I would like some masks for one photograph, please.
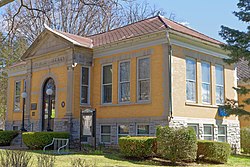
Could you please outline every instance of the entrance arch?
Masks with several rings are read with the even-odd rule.
[[[55,109],[56,97],[56,87],[55,82],[52,78],[48,78],[45,82],[43,87],[43,91],[42,112],[42,131],[44,131],[48,129],[54,130],[54,120],[56,113]],[[51,89],[53,91],[52,96],[51,94],[49,98],[49,95],[45,92],[49,89]],[[49,102],[51,105],[51,110],[50,115],[49,114]],[[50,120],[48,125],[48,123],[49,117],[50,117]],[[48,126],[49,124],[49,127]]]

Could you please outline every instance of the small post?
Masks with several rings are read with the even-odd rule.
[[[52,110],[51,112],[52,108],[51,99],[51,95],[53,94],[53,90],[49,88],[49,89],[46,90],[46,94],[47,94],[49,98],[48,101],[49,101],[48,108],[48,120],[47,127],[47,131],[52,131],[50,127],[50,122],[51,114]]]
[[[93,140],[94,150],[96,150],[96,109],[94,109],[92,115],[92,134]]]

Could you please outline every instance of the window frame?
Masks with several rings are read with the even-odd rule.
[[[187,92],[186,95],[186,102],[197,103],[197,60],[195,58],[187,57],[186,56],[185,62],[185,64],[187,60],[190,60],[195,62],[195,80],[189,79],[187,79],[187,65],[186,68],[186,72],[185,70],[186,76],[185,80],[186,82],[186,90],[187,88],[187,82],[193,82],[195,86],[195,93],[194,91],[195,96],[195,100],[188,100],[187,97]]]
[[[91,97],[90,88],[91,84],[90,86],[91,72],[91,67],[87,66],[81,66],[81,72],[80,87],[80,105],[89,105],[90,103],[90,95]],[[82,86],[86,86],[87,85],[83,85],[82,82],[82,76],[83,78],[82,74],[83,76],[82,71],[83,68],[88,68],[89,72],[88,70],[88,86],[87,84],[88,90],[87,99],[87,103],[82,103]]]
[[[212,140],[210,141],[214,141],[214,125],[212,124],[204,124],[203,127],[203,136],[204,140],[208,140],[206,139],[204,138],[206,137],[212,137]],[[209,126],[213,129],[211,130],[212,134],[211,135],[209,134],[205,134],[205,126]]]
[[[141,123],[142,124],[136,124],[136,136],[149,136],[150,134],[150,125],[149,124],[145,124]],[[143,126],[141,125],[148,126],[148,134],[139,134],[138,131],[138,126]]]
[[[225,125],[218,125],[218,140],[216,141],[223,142],[227,142],[227,126]],[[225,134],[219,134],[219,128],[222,127],[223,127],[225,132]],[[225,137],[225,141],[219,141],[219,137]]]
[[[219,64],[215,64],[215,101],[216,105],[220,105],[224,103],[225,101],[225,79],[224,66]],[[223,74],[222,75],[223,81],[223,85],[221,85],[217,84],[217,80],[216,73],[217,72],[216,67],[221,67],[222,69]],[[218,87],[222,88],[223,92],[223,102],[221,103],[217,103],[217,96],[216,98],[217,91],[217,87]]]
[[[124,137],[129,136],[130,132],[130,125],[128,124],[118,124],[117,127],[117,142],[118,142],[120,137]],[[128,134],[120,134],[119,131],[119,127],[123,125],[128,126],[128,130],[129,130]]]
[[[112,63],[108,63],[106,64],[102,64],[101,75],[101,104],[112,104],[113,102],[113,64]],[[112,68],[112,80],[111,84],[103,84],[103,80],[104,78],[103,74],[103,70],[105,66],[109,66],[110,64]],[[111,85],[112,87],[111,91],[112,89],[111,96],[111,102],[105,103],[104,100],[104,95],[103,97],[104,93],[103,90],[104,92],[104,86],[106,86],[107,85]]]
[[[198,140],[199,138],[199,133],[200,135],[199,130],[199,124],[192,123],[188,123],[187,126],[193,128],[191,127],[195,127],[197,131],[196,136]]]
[[[136,81],[137,99],[137,103],[140,103],[147,102],[151,101],[151,90],[152,92],[151,85],[151,60],[150,56],[141,56],[143,57],[139,57],[137,58],[136,75],[137,73],[136,78],[137,76],[136,80],[138,81]],[[149,78],[143,79],[139,79],[139,61],[142,59],[149,59],[150,69],[149,68],[150,72],[149,70],[150,75],[149,73]],[[139,82],[142,81],[146,81],[149,80],[149,89],[150,87],[149,94],[149,99],[147,100],[142,100],[138,99],[140,98],[139,91],[140,93],[139,88]]]
[[[14,89],[14,106],[13,104],[14,109],[13,107],[14,112],[20,112],[21,110],[21,92],[22,94],[21,89],[22,84],[21,80],[17,80],[16,82],[15,80]],[[17,93],[16,88],[17,83],[20,83],[20,89],[19,87],[20,91],[19,89],[20,94],[19,95],[15,94]],[[19,101],[19,109],[16,109],[15,105],[16,107],[16,99],[18,96],[20,100]]]
[[[112,126],[109,124],[101,124],[100,127],[100,143],[109,144],[111,143],[111,135],[112,137],[111,133],[112,135],[111,129],[112,131]],[[110,133],[102,133],[102,126],[109,126],[110,128]],[[110,137],[110,141],[108,142],[102,142],[102,136],[105,135],[107,136],[108,134]]]
[[[124,104],[129,103],[131,102],[131,60],[122,60],[124,61],[120,61],[118,65],[118,103],[120,103]],[[120,64],[123,63],[127,63],[125,62],[129,62],[129,71],[130,69],[129,77],[129,81],[125,81],[121,82],[120,79],[121,79],[120,76],[121,78],[120,73]],[[129,91],[130,95],[130,100],[128,101],[126,101],[122,102],[121,99],[121,91],[120,93],[121,89],[121,84],[122,84],[125,83],[129,83],[130,93]]]
[[[211,90],[211,63],[206,61],[201,61],[201,90],[202,88],[201,93],[201,100],[203,104],[211,104],[212,100],[211,95],[212,95]],[[202,78],[203,78],[203,69],[202,64],[208,64],[209,66],[209,82],[204,82]],[[207,85],[209,88],[209,94],[208,99],[209,97],[209,102],[203,101],[203,84]]]

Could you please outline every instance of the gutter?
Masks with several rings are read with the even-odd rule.
[[[172,100],[172,47],[170,39],[169,30],[170,32],[170,27],[165,23],[160,15],[158,15],[158,17],[162,23],[163,23],[166,28],[166,38],[168,42],[168,67],[169,75],[168,73],[169,77],[169,111],[168,120],[170,123],[173,118]]]

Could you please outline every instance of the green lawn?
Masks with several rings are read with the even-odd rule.
[[[79,158],[84,159],[89,163],[93,165],[94,164],[99,167],[114,167],[112,166],[121,167],[139,167],[146,166],[151,167],[168,166],[170,162],[166,161],[159,161],[161,160],[155,158],[150,160],[145,160],[141,161],[137,160],[128,160],[123,157],[119,154],[115,154],[106,154],[98,155],[80,154],[60,155],[56,156],[55,165],[57,167],[67,167],[72,166],[71,163],[72,160],[75,160]],[[238,156],[231,156],[228,163],[226,164],[221,165],[201,164],[191,163],[193,164],[187,164],[185,165],[192,166],[212,166],[216,167],[237,166],[242,167],[246,166],[250,166],[250,156],[236,155]],[[37,166],[37,160],[36,156],[40,153],[30,152],[32,154],[33,166]]]

